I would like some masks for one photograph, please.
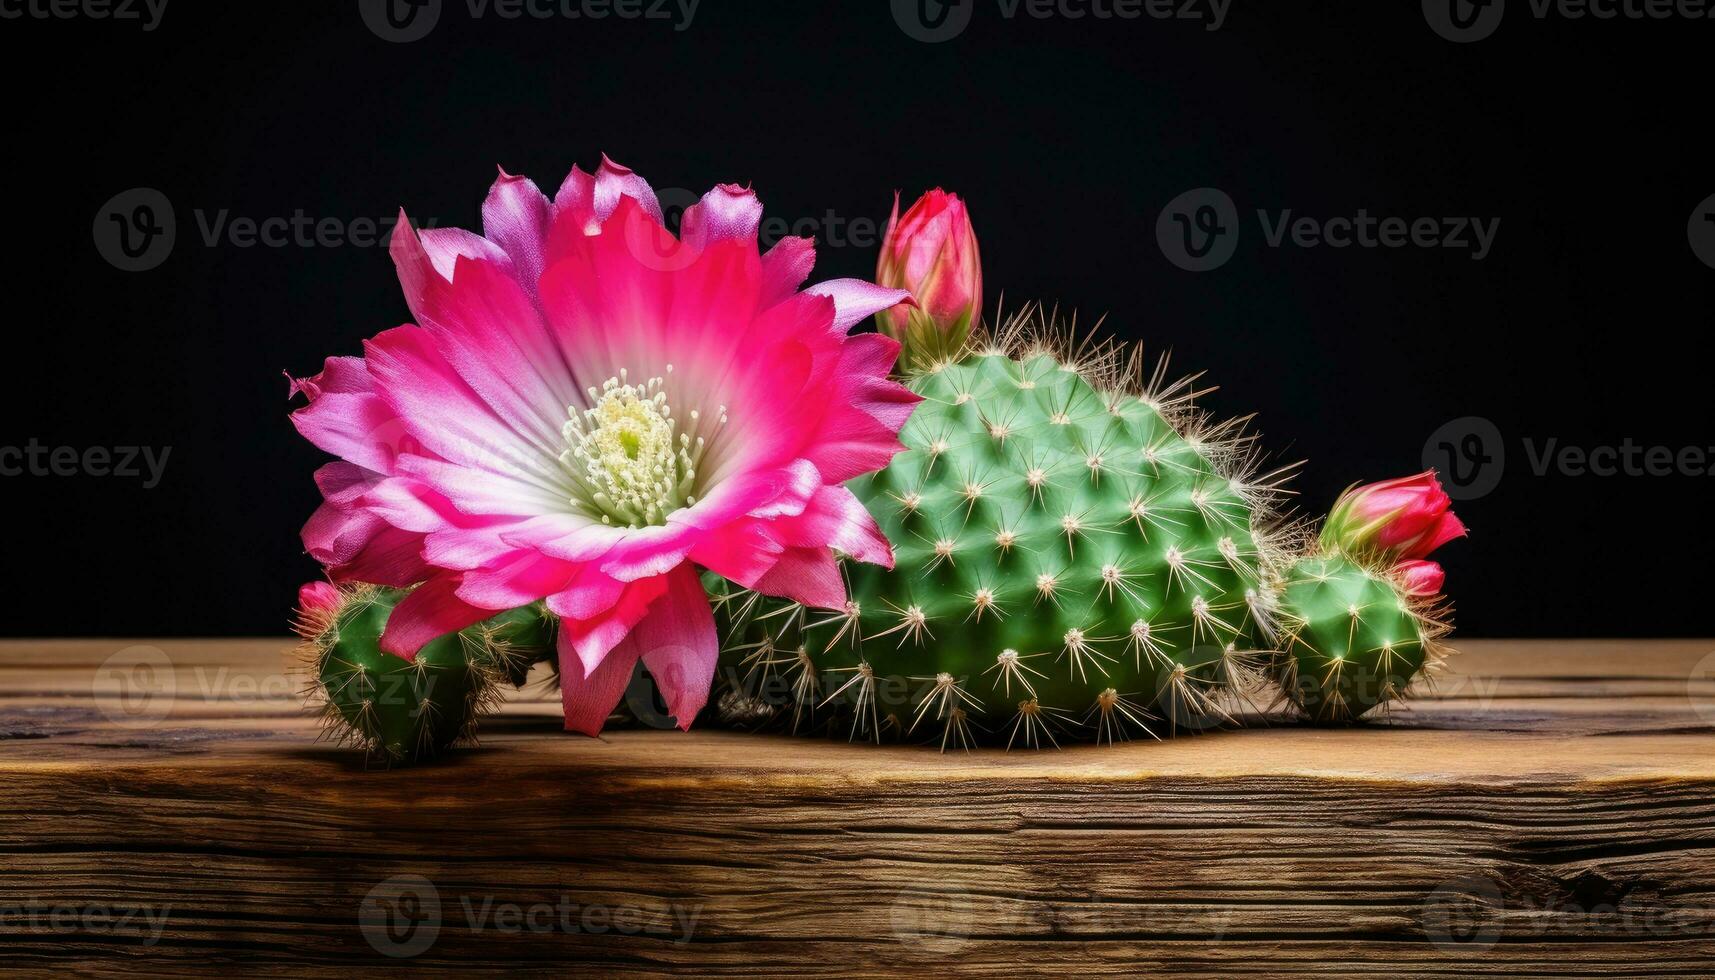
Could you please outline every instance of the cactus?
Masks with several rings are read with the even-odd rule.
[[[386,764],[416,763],[437,756],[453,745],[474,740],[478,718],[499,698],[499,684],[509,681],[519,686],[534,663],[549,656],[553,648],[551,620],[535,606],[515,609],[425,645],[412,662],[380,650],[379,641],[390,613],[407,592],[363,585],[342,593],[337,610],[318,616],[305,615],[299,627],[306,640],[306,655],[314,675],[311,697],[321,702],[327,736],[339,743],[361,745],[372,759]]]
[[[1230,721],[1232,694],[1246,687],[1272,643],[1269,582],[1281,560],[1281,529],[1268,508],[1286,471],[1257,475],[1257,452],[1243,420],[1215,425],[1193,408],[1195,378],[1167,384],[1161,367],[1146,382],[1139,357],[1111,345],[1077,350],[1021,319],[1001,341],[934,365],[906,381],[924,400],[900,436],[906,448],[885,470],[850,483],[895,547],[896,568],[846,563],[851,600],[844,612],[812,610],[717,583],[714,587],[723,640],[721,717],[753,724],[779,715],[797,728],[818,717],[856,736],[925,732],[944,747],[975,742],[983,732],[1010,745],[1057,744],[1066,734],[1108,741]]]
[[[1436,608],[1434,601],[1408,594],[1392,574],[1336,552],[1302,558],[1289,569],[1279,604],[1281,644],[1272,668],[1284,698],[1314,722],[1351,723],[1378,706],[1384,708],[1404,698],[1413,683],[1438,669],[1445,653],[1439,641],[1449,631],[1445,610]]]

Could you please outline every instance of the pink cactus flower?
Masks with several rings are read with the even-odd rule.
[[[657,197],[644,179],[606,158],[593,175],[574,168],[552,201],[526,178],[501,174],[483,207],[484,235],[453,229],[415,231],[402,219],[390,247],[415,322],[367,340],[363,358],[331,358],[322,373],[291,385],[310,400],[292,419],[309,441],[340,458],[316,474],[325,502],[303,530],[305,545],[334,578],[416,588],[393,612],[381,645],[404,658],[437,637],[538,599],[561,618],[559,658],[566,727],[593,735],[618,701],[640,657],[684,728],[707,700],[718,644],[699,569],[814,607],[843,608],[847,594],[834,553],[891,566],[890,544],[843,481],[887,465],[917,398],[888,377],[899,345],[879,335],[847,336],[851,326],[906,299],[905,292],[847,279],[799,290],[814,262],[812,242],[792,237],[759,255],[760,204],[752,191],[732,185],[717,186],[685,213],[678,238],[666,231]]]
[[[916,308],[898,306],[878,319],[884,332],[904,341],[913,330],[927,330],[945,337],[941,349],[956,350],[980,317],[983,295],[983,279],[979,249],[969,213],[959,197],[938,188],[922,196],[901,218],[897,193],[878,265],[877,282],[909,291],[916,301]]]
[[[1466,528],[1451,509],[1451,501],[1441,486],[1433,470],[1416,475],[1348,489],[1338,500],[1325,525],[1321,539],[1325,547],[1350,553],[1377,553],[1394,562],[1424,559],[1448,541],[1469,534]]]
[[[1445,578],[1445,574],[1441,566],[1433,561],[1421,560],[1405,561],[1396,566],[1395,570],[1407,594],[1414,596],[1429,597],[1441,594]]]

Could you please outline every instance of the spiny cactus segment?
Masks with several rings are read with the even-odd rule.
[[[895,547],[895,569],[847,564],[851,601],[843,613],[812,610],[727,587],[715,589],[726,644],[722,714],[749,722],[776,715],[800,730],[813,721],[838,725],[854,738],[896,733],[951,746],[983,741],[1035,746],[1078,737],[1106,741],[1223,724],[1274,646],[1271,582],[1283,565],[1282,528],[1269,509],[1285,473],[1258,474],[1256,442],[1241,420],[1216,425],[1194,408],[1195,379],[1168,383],[1160,369],[1145,379],[1139,358],[1112,346],[1078,349],[1047,340],[1039,321],[1024,319],[1003,339],[955,361],[938,362],[907,381],[924,399],[901,435],[906,448],[887,469],[851,483]]]
[[[337,610],[304,617],[298,625],[305,638],[307,666],[313,673],[311,699],[320,703],[327,738],[363,748],[372,760],[387,765],[415,763],[433,758],[455,744],[474,741],[478,718],[498,701],[501,683],[522,684],[532,665],[549,657],[553,647],[553,621],[535,606],[511,610],[469,628],[431,641],[410,662],[381,650],[378,644],[389,616],[406,591],[364,586],[342,592]]]

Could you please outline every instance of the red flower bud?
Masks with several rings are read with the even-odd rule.
[[[1418,475],[1348,489],[1338,500],[1320,536],[1324,548],[1351,554],[1378,554],[1394,563],[1422,559],[1450,540],[1467,535],[1467,529],[1451,510],[1451,502],[1432,470]]]

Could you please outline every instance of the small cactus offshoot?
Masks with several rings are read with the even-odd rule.
[[[1284,698],[1311,720],[1338,724],[1355,721],[1373,709],[1403,700],[1414,683],[1437,669],[1446,653],[1439,642],[1450,630],[1434,599],[1413,595],[1396,576],[1336,553],[1300,559],[1289,571],[1280,603],[1281,647],[1273,668]]]
[[[553,648],[552,622],[536,607],[517,608],[461,631],[438,638],[422,648],[412,662],[380,650],[379,641],[392,610],[408,592],[363,586],[338,593],[337,602],[301,612],[299,628],[305,639],[308,665],[315,675],[310,696],[321,703],[327,738],[363,748],[372,760],[387,765],[416,763],[436,756],[455,745],[474,741],[478,718],[498,700],[500,683],[521,684],[533,664],[549,656]]]

